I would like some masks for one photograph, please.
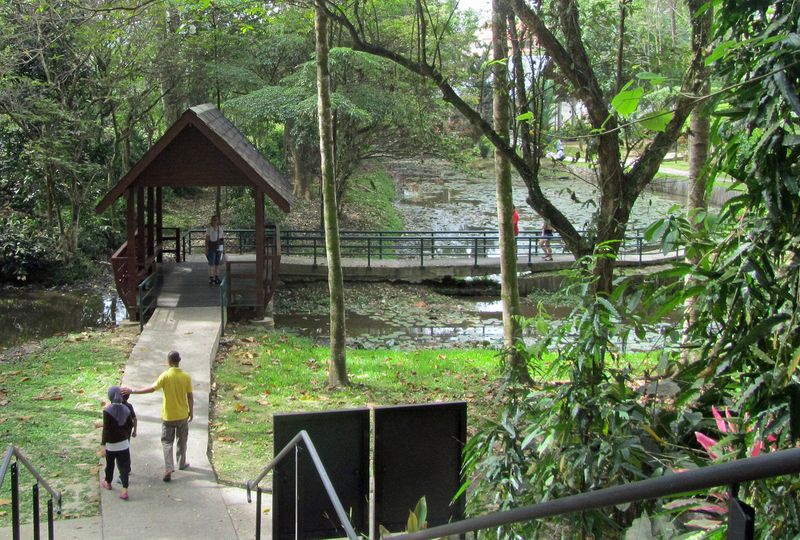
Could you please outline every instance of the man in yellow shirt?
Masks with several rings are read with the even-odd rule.
[[[135,389],[127,388],[122,389],[122,394],[142,394],[151,393],[157,390],[161,390],[163,394],[161,418],[162,422],[162,431],[161,440],[163,448],[165,464],[165,473],[162,480],[169,482],[174,471],[173,450],[173,445],[177,436],[177,448],[176,453],[179,469],[183,470],[189,467],[186,458],[186,452],[188,436],[188,423],[193,419],[193,398],[191,377],[179,367],[181,359],[180,354],[176,351],[170,351],[167,356],[169,368],[161,373],[153,385],[148,387]]]

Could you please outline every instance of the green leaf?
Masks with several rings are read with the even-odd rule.
[[[636,75],[637,79],[649,81],[652,85],[660,85],[665,83],[667,79],[665,76],[658,74],[650,72],[642,72]]]
[[[425,496],[422,496],[419,500],[414,511],[420,528],[426,528],[427,512],[427,505]]]
[[[611,101],[611,105],[615,111],[623,117],[627,117],[637,110],[640,101],[644,93],[641,87],[630,89],[628,88],[634,83],[631,80]]]
[[[517,116],[516,120],[520,122],[525,121],[529,121],[533,119],[533,113],[530,111],[527,112]]]
[[[409,511],[409,514],[406,527],[406,532],[412,533],[413,532],[417,532],[419,529],[419,523],[417,517],[413,511]]]
[[[790,318],[789,314],[784,313],[771,316],[759,323],[754,327],[744,336],[740,338],[736,346],[730,354],[731,358],[732,357],[744,350],[757,340],[772,333],[774,327]]]
[[[705,60],[705,65],[707,66],[718,60],[726,55],[729,50],[736,47],[737,43],[736,41],[731,40],[720,43]]]
[[[663,132],[674,116],[672,112],[667,110],[662,110],[647,115],[640,120],[640,124],[648,130],[659,132]]]

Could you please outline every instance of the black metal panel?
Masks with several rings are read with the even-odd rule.
[[[274,415],[274,456],[300,431],[304,430],[309,434],[338,496],[356,531],[360,533],[368,531],[369,457],[369,409],[363,409],[338,411]],[[320,478],[307,455],[303,457],[301,452],[300,490],[302,501],[300,538],[309,539],[340,537],[344,534]],[[291,455],[282,460],[275,468],[273,479],[273,527],[272,538],[277,539],[295,539],[295,457]]]
[[[727,530],[726,540],[752,540],[754,537],[754,529],[755,513],[752,507],[732,496],[729,505],[728,532]]]
[[[464,515],[464,499],[463,495],[454,503],[450,504],[461,484],[462,449],[466,441],[466,428],[467,408],[465,402],[417,405],[376,408],[375,414],[375,534],[377,539],[377,526],[382,525],[392,532],[404,531],[409,511],[413,510],[421,497],[425,496],[428,510],[427,521],[430,527],[462,519]]]

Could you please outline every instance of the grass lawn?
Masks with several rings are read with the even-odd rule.
[[[137,335],[132,331],[119,330],[83,333],[47,339],[31,350],[0,360],[0,444],[4,453],[10,443],[16,445],[54,488],[62,492],[65,518],[97,515],[99,506],[99,490],[97,484],[100,459],[98,453],[102,422],[101,406],[109,386],[119,383],[122,370]],[[30,489],[35,480],[23,467],[20,473],[21,501],[21,515],[25,521],[30,519]],[[0,527],[10,526],[10,476],[7,476],[0,492]],[[42,489],[42,508],[46,509],[45,493]]]
[[[240,484],[254,477],[273,458],[272,417],[274,413],[317,411],[358,407],[463,400],[468,402],[468,429],[472,430],[492,411],[498,386],[499,366],[497,352],[489,349],[457,349],[406,351],[382,350],[347,350],[347,366],[352,386],[343,390],[327,389],[327,370],[328,348],[314,346],[309,340],[279,333],[268,334],[242,328],[221,349],[214,371],[214,409],[211,432],[214,466],[222,481]]]

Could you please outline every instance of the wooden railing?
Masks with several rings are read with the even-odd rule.
[[[149,277],[157,272],[158,260],[162,251],[162,244],[157,244],[152,255],[145,258],[143,262],[136,262],[136,274],[131,274],[129,261],[128,244],[126,241],[111,257],[111,263],[114,274],[116,289],[132,319],[139,319],[138,296],[139,284]]]

